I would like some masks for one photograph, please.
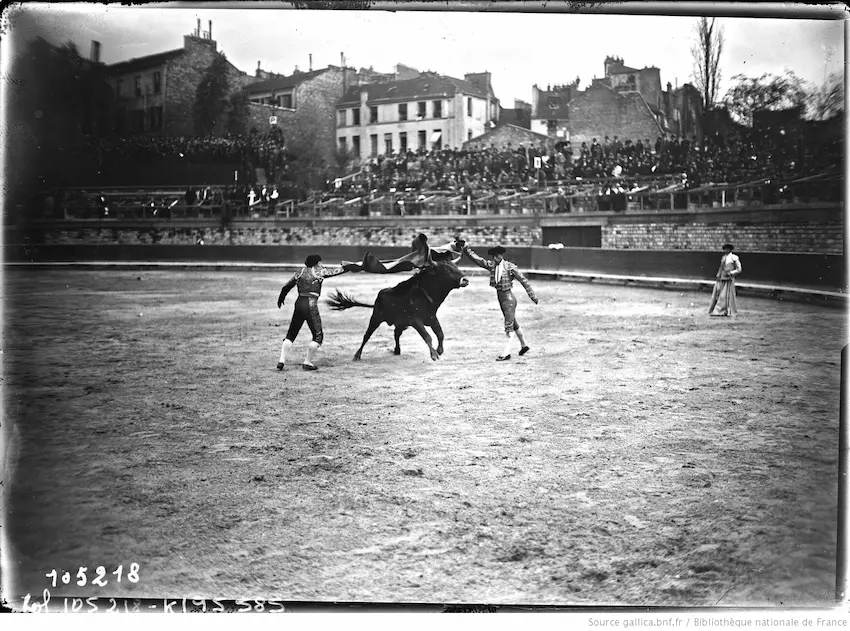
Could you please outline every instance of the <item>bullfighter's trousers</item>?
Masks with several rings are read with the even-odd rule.
[[[286,338],[294,342],[302,326],[306,322],[312,334],[313,341],[321,345],[323,341],[323,334],[321,318],[319,313],[318,304],[318,297],[312,296],[299,296],[296,301],[293,315]]]
[[[504,318],[505,331],[506,335],[510,335],[514,331],[520,328],[515,316],[517,301],[512,291],[508,290],[504,291],[497,290],[497,296]]]

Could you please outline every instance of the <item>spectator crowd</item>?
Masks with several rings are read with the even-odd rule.
[[[601,144],[596,138],[575,148],[569,141],[548,150],[544,142],[539,145],[471,150],[444,149],[411,151],[361,160],[361,177],[343,181],[328,180],[328,189],[342,189],[341,193],[372,191],[383,193],[400,190],[447,191],[470,195],[516,186],[531,190],[583,181],[674,177],[692,187],[713,183],[734,184],[768,178],[787,181],[836,169],[840,163],[842,147],[839,142],[810,148],[780,134],[775,137],[758,136],[751,132],[730,136],[725,142],[707,138],[703,145],[694,137],[687,139],[657,137],[655,141],[603,137]]]

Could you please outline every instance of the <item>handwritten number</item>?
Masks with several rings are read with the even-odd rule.
[[[102,579],[105,577],[106,573],[104,566],[98,566],[96,570],[96,578],[92,580],[92,583],[101,587],[105,587],[107,583]]]
[[[109,598],[109,601],[113,603],[111,608],[106,611],[110,613],[117,610],[117,603],[114,598]]]
[[[117,576],[117,582],[121,583],[121,578],[123,570],[123,566],[119,565],[117,569],[113,574]]]
[[[78,571],[77,576],[79,580],[77,582],[78,586],[82,586],[86,585],[87,581],[86,573],[87,571],[87,567],[80,567]]]
[[[138,573],[140,568],[138,563],[133,563],[130,565],[130,569],[127,574],[127,578],[130,582],[137,583],[139,580],[139,575]]]
[[[54,568],[51,572],[45,575],[48,579],[52,577],[52,585],[54,588],[57,587],[57,572]]]

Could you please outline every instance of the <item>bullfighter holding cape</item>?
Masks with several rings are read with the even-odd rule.
[[[423,233],[413,239],[411,253],[394,260],[379,260],[368,251],[362,262],[356,263],[343,261],[342,266],[346,271],[355,272],[364,271],[370,273],[383,274],[404,272],[423,267],[431,262],[432,254],[450,252],[452,261],[457,262],[462,256],[462,252],[458,251],[456,245],[452,242],[442,246],[432,247],[427,246],[427,238]]]
[[[379,260],[368,251],[360,263],[343,261],[338,268],[324,268],[320,254],[312,254],[307,257],[303,268],[296,272],[282,288],[276,306],[281,307],[289,291],[297,287],[298,295],[289,329],[282,345],[277,370],[283,370],[290,350],[302,326],[306,322],[310,328],[312,339],[308,346],[306,356],[302,364],[304,370],[316,370],[313,358],[323,342],[324,338],[321,319],[318,308],[318,301],[324,279],[348,272],[364,272],[380,274],[407,272],[432,264],[432,257],[435,252],[444,255],[449,252],[453,263],[461,258],[462,252],[457,251],[453,244],[432,248],[427,245],[427,237],[422,233],[413,240],[411,253],[394,260]]]

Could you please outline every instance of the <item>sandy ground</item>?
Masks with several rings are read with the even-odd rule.
[[[7,557],[13,561],[6,595],[41,594],[49,571],[125,567],[123,582],[51,589],[54,596],[75,595],[382,602],[728,606],[831,605],[835,582],[840,347],[845,341],[845,313],[839,309],[742,297],[737,320],[708,318],[708,294],[537,281],[538,308],[518,288],[519,316],[533,349],[527,356],[496,364],[502,325],[495,297],[482,274],[451,294],[439,313],[447,336],[445,357],[433,363],[415,331],[404,332],[401,357],[392,355],[392,329],[383,325],[368,343],[361,362],[351,362],[369,318],[369,309],[334,312],[322,305],[326,337],[313,374],[299,368],[310,335],[305,325],[285,372],[274,369],[295,298],[278,310],[274,301],[289,273],[204,271],[10,271],[6,272],[4,341]],[[325,295],[338,286],[367,301],[400,277],[358,274],[326,280]],[[125,579],[131,562],[140,565],[137,584]]]

